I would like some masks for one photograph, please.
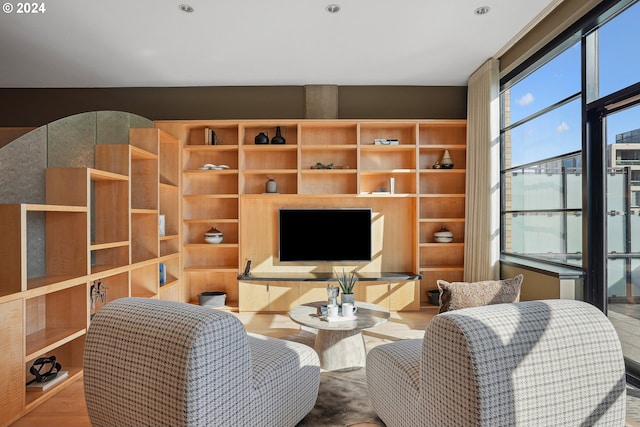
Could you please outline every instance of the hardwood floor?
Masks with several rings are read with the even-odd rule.
[[[10,426],[14,427],[91,427],[85,403],[83,383],[81,379],[77,380]],[[392,313],[391,317],[387,323],[365,331],[365,340],[369,339],[394,340],[405,338],[417,338],[421,337],[427,324],[437,312],[437,307],[428,307],[419,312],[412,312]],[[287,314],[273,314],[235,313],[243,323],[248,331],[270,336],[281,337],[295,333],[299,331],[299,325],[290,320]]]
[[[85,404],[83,383],[81,379],[76,381],[44,403],[14,423],[9,427],[91,427]],[[364,331],[365,341],[383,342],[406,338],[420,338],[429,322],[437,313],[437,307],[424,307],[420,312],[412,312],[392,313],[388,323]],[[236,313],[247,329],[252,332],[277,337],[283,337],[299,331],[299,326],[290,320],[287,314],[272,314]],[[640,419],[636,419],[635,415],[640,413],[640,394],[637,389],[629,388],[627,394],[628,417],[625,427],[640,427]]]
[[[11,425],[13,427],[91,427],[85,403],[84,394],[84,389],[82,379],[76,381],[47,401]]]

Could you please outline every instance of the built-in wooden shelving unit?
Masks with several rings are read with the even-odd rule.
[[[0,372],[4,382],[0,400],[0,425],[6,425],[32,409],[82,375],[85,336],[92,316],[106,303],[121,297],[136,296],[184,300],[181,276],[181,212],[182,146],[179,140],[158,128],[130,129],[130,144],[101,144],[95,146],[95,168],[49,168],[45,170],[46,204],[0,204],[0,222],[3,238],[0,242],[0,349],[5,357]],[[33,378],[29,370],[35,359],[52,355],[69,374],[68,378],[47,391],[30,391],[24,384]],[[44,266],[30,267],[29,258],[37,254],[44,262]],[[159,215],[165,216],[165,234],[159,236]],[[160,282],[161,263],[166,273],[164,281]],[[104,294],[96,294],[98,281],[102,287]]]
[[[302,265],[281,264],[277,258],[277,210],[281,207],[373,207],[385,220],[374,243],[385,250],[371,262],[347,267],[367,271],[412,271],[423,275],[421,283],[410,292],[393,288],[402,284],[363,284],[361,298],[379,302],[393,293],[394,309],[415,309],[428,301],[426,290],[436,288],[436,279],[461,280],[463,267],[466,148],[466,120],[281,120],[222,121],[158,121],[155,125],[184,141],[183,166],[183,236],[185,281],[189,301],[196,302],[198,294],[205,291],[226,291],[229,309],[287,311],[290,305],[311,298],[322,296],[323,289],[312,292],[308,284],[303,288],[290,283],[268,283],[269,296],[254,283],[238,283],[237,278],[247,259],[252,259],[254,269],[263,272],[297,272],[311,269],[332,271],[333,266],[326,264]],[[286,144],[255,144],[255,136],[264,131],[271,140],[279,126]],[[202,234],[213,226],[224,233],[223,244],[205,244]],[[444,225],[455,235],[453,243],[435,243],[432,234]],[[445,150],[449,150],[454,162],[454,169],[432,169],[433,164],[441,159]],[[268,178],[277,180],[278,194],[265,194],[265,183]],[[216,145],[207,145],[205,135],[209,128],[216,133]],[[318,226],[320,236],[330,236],[330,224]],[[224,165],[222,170],[201,170],[205,164]],[[394,140],[387,145],[374,145],[375,139]],[[332,165],[330,169],[318,169],[317,164]]]

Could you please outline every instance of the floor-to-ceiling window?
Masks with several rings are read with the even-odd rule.
[[[636,105],[615,112],[607,113],[603,118],[605,125],[604,141],[606,145],[607,163],[606,194],[606,215],[607,257],[606,274],[608,314],[620,336],[625,357],[635,365],[640,366],[640,204],[638,198],[640,190],[640,106]]]
[[[568,32],[520,70],[502,78],[501,174],[502,202],[501,222],[502,253],[513,257],[581,269],[585,278],[584,298],[605,311],[618,331],[630,373],[640,374],[640,54],[640,1],[604,1],[597,14],[591,14],[572,32]]]
[[[581,71],[579,38],[573,38],[541,60],[542,64],[529,74],[524,73],[505,87],[502,93],[502,201],[502,252],[508,254],[562,264],[581,265],[581,213],[582,205],[581,158],[580,153],[582,140],[581,109],[582,102],[580,77]]]

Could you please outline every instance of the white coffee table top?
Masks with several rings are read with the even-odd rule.
[[[390,315],[389,311],[383,307],[374,304],[356,301],[355,306],[359,308],[354,319],[345,318],[335,321],[328,321],[325,316],[318,315],[319,307],[328,303],[325,301],[319,301],[305,304],[294,307],[289,313],[290,318],[295,322],[301,325],[321,330],[334,330],[338,331],[353,330],[359,330],[373,327],[384,323],[389,319]]]

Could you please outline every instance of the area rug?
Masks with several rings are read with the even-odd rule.
[[[302,427],[340,427],[355,426],[359,424],[375,426],[384,426],[383,422],[379,419],[372,407],[367,396],[366,377],[365,367],[354,371],[339,371],[335,372],[325,371],[321,372],[321,378],[318,397],[315,407],[297,426]]]

